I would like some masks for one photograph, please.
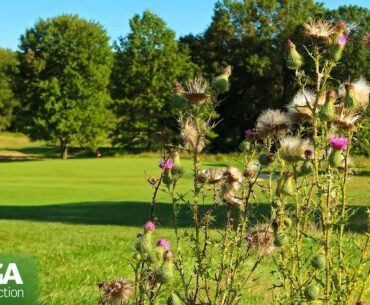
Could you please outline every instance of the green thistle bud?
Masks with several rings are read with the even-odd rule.
[[[292,41],[288,40],[287,47],[288,49],[287,66],[290,69],[295,70],[299,68],[303,65],[304,61],[302,56],[300,55],[296,49],[296,47]]]
[[[173,87],[174,95],[170,101],[169,104],[170,107],[174,109],[180,109],[178,110],[184,109],[186,108],[188,104],[186,99],[182,94],[184,90],[183,89],[180,83],[176,83]]]
[[[354,109],[358,108],[359,103],[355,95],[354,89],[354,85],[350,83],[346,83],[345,86],[346,93],[344,101],[344,104],[345,108],[350,109]]]
[[[137,261],[139,261],[143,258],[142,257],[139,253],[135,253],[133,256],[133,259]]]
[[[331,59],[335,62],[338,62],[341,58],[343,53],[344,47],[344,45],[342,45],[336,44],[332,49],[330,55],[331,55]]]
[[[286,242],[286,235],[283,233],[276,233],[274,236],[274,245],[277,247],[282,247]]]
[[[172,260],[170,261],[164,261],[159,269],[155,272],[154,276],[156,281],[163,284],[171,282],[173,278],[173,264]]]
[[[292,221],[289,217],[285,217],[283,221],[284,225],[287,227],[291,227],[292,223]]]
[[[171,171],[170,169],[165,169],[164,171],[162,180],[164,184],[168,185],[167,186],[171,185],[172,182]]]
[[[184,173],[184,170],[181,164],[180,157],[180,155],[175,149],[172,153],[172,158],[174,162],[174,165],[171,170],[171,173],[175,179],[177,179],[181,177]]]
[[[181,305],[182,303],[182,302],[178,296],[176,295],[178,294],[173,293],[168,297],[167,301],[167,305]]]
[[[334,149],[333,148],[329,157],[329,162],[330,166],[335,167],[341,167],[343,162],[341,150]]]
[[[220,77],[216,77],[212,82],[212,87],[217,94],[219,94],[224,93],[228,91],[230,86],[229,83],[229,81],[223,76],[218,76]]]
[[[163,257],[163,262],[160,268],[155,272],[154,276],[156,281],[163,284],[170,282],[173,278],[173,257],[172,252],[169,250],[164,252]]]
[[[300,174],[303,175],[308,175],[312,173],[313,173],[314,169],[313,163],[308,160],[305,160],[302,164],[300,170]]]
[[[332,90],[331,89],[328,93],[327,98],[320,112],[320,114],[321,118],[328,121],[332,121],[334,119],[335,115],[335,104],[334,106],[335,100],[336,99],[335,92]]]
[[[224,68],[223,73],[219,76],[215,78],[212,82],[212,88],[215,92],[216,94],[220,94],[224,93],[228,91],[230,87],[229,82],[229,77],[231,74],[231,68],[230,66],[226,66],[228,67]]]
[[[181,110],[186,108],[188,104],[186,99],[180,94],[176,94],[170,99],[169,104],[170,108],[175,109],[177,109]]]
[[[250,145],[249,141],[245,140],[244,141],[240,143],[239,148],[239,150],[243,152],[247,152],[250,148]]]
[[[311,262],[311,265],[317,270],[321,270],[325,269],[326,263],[326,259],[324,255],[320,254],[315,256],[314,256]]]
[[[144,234],[138,236],[136,242],[135,247],[137,252],[138,251],[140,253],[147,253],[151,252],[152,248],[152,232],[150,231],[146,231],[148,232],[144,232]]]
[[[295,193],[294,186],[294,182],[292,174],[290,172],[286,172],[285,174],[284,172],[284,178],[282,182],[280,187],[279,194],[285,194],[283,195],[293,196]]]
[[[304,291],[304,294],[307,299],[307,300],[311,301],[319,299],[320,289],[317,285],[312,284],[312,285],[307,286]]]

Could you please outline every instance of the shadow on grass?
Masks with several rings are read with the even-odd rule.
[[[0,206],[0,219],[15,220],[24,220],[48,222],[59,222],[73,224],[110,225],[141,226],[148,219],[150,211],[150,207],[148,203],[144,202],[86,202],[41,206]],[[354,207],[356,212],[346,229],[355,232],[366,232],[367,222],[366,207]],[[172,226],[172,205],[164,203],[157,203],[155,213],[161,226]],[[267,221],[270,217],[270,206],[266,204],[261,204],[250,209],[250,218],[253,223]],[[179,221],[178,225],[184,227],[188,226],[192,224],[192,210],[183,204],[179,210],[178,217]],[[225,221],[226,207],[222,206],[216,208],[214,213],[215,219],[213,227],[222,227]],[[201,205],[199,208],[200,213],[204,214],[211,206]],[[237,217],[236,212],[232,217]]]

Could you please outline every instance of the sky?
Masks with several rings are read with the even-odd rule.
[[[26,29],[32,27],[38,19],[52,17],[65,13],[72,14],[77,14],[85,19],[97,21],[105,27],[112,41],[118,37],[129,33],[129,26],[128,22],[134,14],[141,13],[147,9],[159,15],[167,24],[172,29],[180,36],[191,33],[196,34],[203,32],[210,23],[213,12],[214,4],[217,0],[0,0],[1,7],[0,14],[0,47],[16,50],[19,43],[19,36],[24,33]],[[336,8],[341,5],[356,4],[370,9],[370,0],[320,0],[329,8]]]

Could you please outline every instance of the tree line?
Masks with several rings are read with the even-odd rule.
[[[301,26],[306,19],[323,17],[334,22],[345,21],[350,31],[350,39],[343,56],[343,63],[334,70],[334,79],[356,79],[361,76],[370,80],[369,48],[364,38],[370,31],[370,10],[356,6],[342,6],[335,10],[324,9],[323,5],[309,0],[242,1],[225,0],[216,2],[211,23],[203,33],[176,38],[176,33],[170,29],[160,17],[147,11],[130,19],[130,32],[125,36],[121,36],[111,46],[106,30],[98,23],[82,19],[74,15],[66,15],[40,20],[20,37],[19,49],[15,52],[0,48],[0,130],[22,131],[35,141],[40,139],[61,146],[61,158],[67,158],[68,146],[88,147],[94,150],[101,146],[114,145],[133,151],[158,149],[158,134],[173,140],[177,124],[168,107],[172,94],[173,85],[201,73],[210,79],[221,72],[226,65],[232,65],[231,90],[217,109],[223,119],[215,128],[216,135],[210,146],[211,152],[227,152],[235,149],[243,136],[244,130],[253,127],[258,113],[265,108],[283,108],[295,93],[294,74],[285,68],[286,42],[289,36],[298,42],[302,39]],[[357,149],[364,153],[369,153],[368,132],[364,129]]]

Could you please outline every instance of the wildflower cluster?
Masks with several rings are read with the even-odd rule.
[[[122,280],[101,284],[103,304],[130,304],[151,305],[165,299],[168,305],[186,304],[231,305],[241,303],[245,287],[255,280],[253,275],[267,256],[274,262],[272,288],[274,304],[318,304],[333,305],[364,304],[365,293],[370,277],[368,252],[370,232],[360,242],[354,241],[344,234],[350,215],[347,198],[347,185],[351,173],[350,150],[368,109],[370,88],[364,79],[339,85],[330,75],[340,59],[350,38],[347,26],[342,21],[335,25],[319,18],[304,24],[303,31],[307,39],[307,45],[297,46],[290,40],[287,45],[287,67],[293,71],[299,90],[284,111],[276,109],[265,109],[258,118],[254,129],[245,131],[245,140],[238,146],[242,156],[235,164],[223,167],[205,167],[201,161],[217,117],[216,110],[221,96],[227,94],[232,67],[226,67],[219,76],[209,82],[200,77],[190,80],[185,84],[176,83],[173,88],[174,94],[169,104],[179,123],[181,143],[167,143],[159,163],[160,177],[147,179],[153,189],[150,218],[144,225],[144,232],[137,236],[133,266],[135,273],[135,284]],[[173,250],[167,240],[159,239],[153,247],[152,238],[157,218],[156,201],[159,191],[166,193],[171,200],[174,235]],[[188,155],[192,165],[192,190],[184,193],[177,188],[185,172],[180,159],[180,152]],[[255,211],[262,198],[268,200],[271,206],[271,219],[261,221]],[[192,225],[185,227],[179,225],[190,213]],[[313,65],[314,73],[308,70]]]
[[[350,210],[347,205],[347,189],[348,179],[351,173],[350,148],[361,125],[362,120],[366,118],[370,89],[366,81],[362,78],[355,82],[345,82],[337,88],[337,81],[331,79],[331,73],[340,59],[347,43],[350,38],[345,23],[341,21],[335,25],[322,19],[309,21],[303,27],[308,43],[302,47],[302,52],[289,40],[288,45],[287,66],[294,71],[299,90],[287,107],[286,120],[291,120],[291,127],[285,135],[277,127],[273,138],[260,138],[278,148],[274,154],[276,161],[274,171],[279,173],[276,190],[271,198],[272,214],[271,222],[275,233],[275,245],[279,250],[275,251],[276,274],[278,281],[274,286],[276,304],[353,304],[357,299],[357,304],[363,304],[364,292],[369,280],[369,272],[366,268],[369,234],[362,245],[349,242],[344,234],[350,215]],[[312,65],[316,68],[314,75],[307,70]],[[354,252],[358,259],[353,259]],[[263,135],[263,130],[258,133]]]

